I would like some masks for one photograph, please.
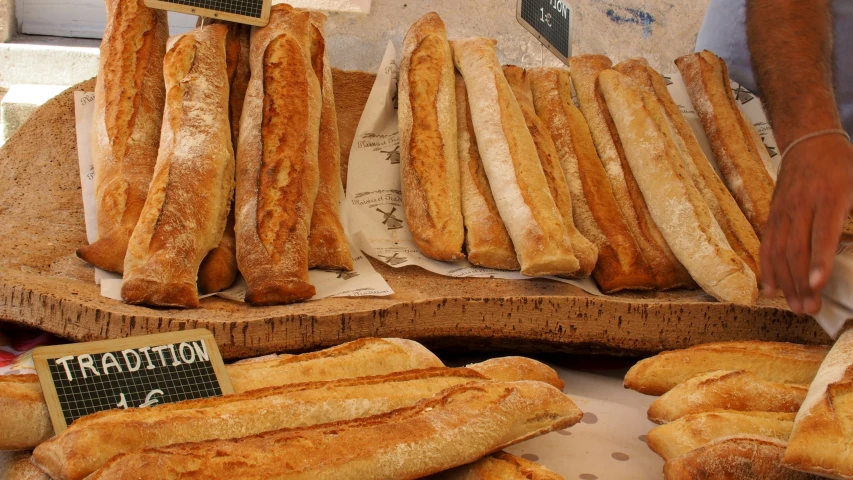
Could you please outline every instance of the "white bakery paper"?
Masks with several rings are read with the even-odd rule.
[[[330,297],[386,296],[394,293],[383,277],[374,268],[347,234],[351,249],[354,267],[353,271],[325,270],[309,270],[309,278],[317,291],[312,300]],[[75,92],[75,112],[78,152],[87,236],[90,243],[97,239],[97,213],[95,205],[94,184],[94,176],[89,139],[94,108],[94,92]],[[120,275],[104,271],[96,268],[96,284],[101,285],[101,296],[121,301],[120,293],[123,281]],[[243,301],[247,287],[243,277],[238,277],[233,286],[221,292],[200,296],[202,298],[214,295],[236,301]],[[348,223],[346,217],[347,209],[341,208],[341,219],[345,229]],[[344,197],[342,193],[339,204],[343,207]]]
[[[414,242],[402,209],[400,169],[400,153],[397,110],[397,81],[398,67],[394,45],[389,42],[375,82],[357,128],[350,154],[347,181],[347,209],[351,210],[349,228],[361,249],[367,254],[395,268],[414,265],[444,276],[457,277],[479,277],[518,280],[530,280],[518,272],[507,271],[478,267],[465,260],[454,262],[441,262],[430,259],[422,255]],[[591,279],[571,280],[554,277],[543,277],[549,279],[572,284],[592,294],[601,295],[599,289]]]

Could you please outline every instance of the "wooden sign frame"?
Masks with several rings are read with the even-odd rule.
[[[565,55],[555,46],[533,25],[523,18],[522,10],[525,3],[532,0],[517,0],[516,16],[517,22],[527,30],[535,37],[553,54],[565,64],[569,66],[569,59],[572,55],[571,42],[571,35],[574,25],[574,19],[573,10],[566,0],[551,0],[540,2],[544,5],[546,2],[550,8],[558,11],[565,11],[568,19],[567,54]],[[555,6],[557,3],[561,4],[559,8]]]
[[[160,346],[185,342],[198,341],[203,342],[206,348],[210,363],[217,379],[222,395],[233,394],[233,387],[224,365],[218,346],[215,341],[212,332],[206,329],[195,329],[182,331],[129,337],[120,339],[42,347],[35,348],[32,355],[33,360],[43,392],[55,433],[59,434],[68,427],[60,402],[59,396],[47,360],[70,356],[76,356],[88,354],[99,354],[130,349],[136,349],[152,346]]]
[[[257,26],[262,27],[267,25],[269,21],[272,0],[263,0],[262,10],[262,14],[260,18],[230,13],[204,8],[164,1],[156,0],[144,0],[145,5],[151,8],[166,10],[192,15],[209,18],[229,21]]]

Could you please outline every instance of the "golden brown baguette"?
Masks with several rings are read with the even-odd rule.
[[[172,446],[117,456],[92,476],[92,480],[116,478],[165,479],[192,476],[199,479],[230,478],[304,479],[311,478],[340,479],[366,478],[377,479],[417,478],[470,462],[506,446],[558,429],[565,428],[579,421],[582,413],[569,399],[555,388],[541,382],[490,382],[452,387],[432,398],[424,400],[413,406],[367,418],[308,427],[281,430],[234,440],[221,440]]]
[[[778,383],[811,384],[830,347],[824,346],[809,346],[790,343],[753,341],[736,341],[703,344],[681,350],[668,351],[640,361],[627,372],[624,381],[625,387],[649,395],[662,395],[686,379],[695,375],[715,370],[744,370],[752,373],[762,380]]]
[[[631,233],[650,267],[657,289],[666,289],[692,285],[693,281],[672,252],[654,222],[626,157],[617,131],[598,84],[598,77],[601,72],[610,68],[613,63],[604,55],[582,55],[570,58],[570,75],[577,94],[580,109],[587,121],[594,143],[609,179],[619,208]]]
[[[0,480],[51,480],[50,477],[43,472],[37,467],[31,463],[31,452],[27,451],[0,451]]]
[[[319,185],[310,226],[308,258],[309,268],[319,268],[345,270],[352,270],[353,266],[352,257],[340,218],[339,203],[341,180],[339,136],[331,67],[326,46],[325,33],[326,15],[312,11],[311,47],[312,65],[321,87],[322,99],[322,108],[320,122],[318,155],[319,177]]]
[[[500,451],[485,457],[475,462],[448,470],[425,478],[432,480],[565,480],[563,477],[536,463],[508,453]]]
[[[613,69],[629,76],[642,88],[656,99],[664,111],[666,117],[674,132],[673,139],[680,152],[683,163],[694,185],[701,194],[727,239],[731,247],[755,274],[756,278],[760,278],[759,259],[760,243],[758,237],[732,195],[714,170],[699,144],[692,130],[666,87],[666,82],[662,75],[647,65],[643,59],[632,59],[616,65]]]
[[[168,35],[166,11],[148,8],[142,0],[106,0],[107,22],[100,48],[100,63],[95,89],[95,102],[91,140],[91,150],[95,176],[94,181],[98,227],[98,240],[77,250],[78,257],[102,269],[122,273],[129,240],[143,208],[157,158],[165,96],[163,63]]]
[[[649,421],[660,424],[671,422],[686,415],[723,409],[728,410],[778,412],[796,412],[805,398],[808,389],[805,385],[783,384],[764,381],[753,374],[745,371],[724,371],[720,370],[694,376],[688,379],[660,397],[651,404],[648,410]]]
[[[1,375],[0,380],[0,450],[19,450],[30,449],[53,436],[53,428],[38,379],[37,375]]]
[[[571,242],[548,186],[532,137],[526,127],[523,114],[504,76],[495,51],[495,40],[483,38],[472,38],[452,42],[454,61],[465,80],[473,124],[485,172],[490,184],[501,188],[493,190],[495,202],[515,248],[521,268],[521,273],[530,276],[573,274],[579,270],[580,265],[573,252]]]
[[[650,449],[667,461],[704,445],[718,438],[734,435],[758,435],[787,441],[793,427],[794,413],[759,412],[742,412],[727,410],[686,415],[670,423],[653,428],[648,434],[646,441]]]
[[[705,291],[721,301],[750,305],[757,299],[758,289],[755,274],[731,248],[705,201],[690,179],[683,163],[689,159],[682,159],[674,141],[675,133],[658,102],[627,76],[614,70],[607,69],[601,72],[598,82],[617,130],[635,180],[645,198],[647,208],[662,235],[678,260]]]
[[[706,50],[678,58],[675,62],[684,80],[689,96],[706,132],[724,180],[748,220],[760,238],[768,217],[775,184],[761,157],[761,150],[767,149],[754,132],[754,126],[743,118],[731,89],[727,66],[721,58]]]
[[[527,73],[523,68],[515,66],[504,66],[503,71],[509,85],[521,109],[527,127],[534,141],[539,159],[551,194],[559,211],[565,227],[571,241],[573,252],[580,264],[579,270],[570,276],[577,277],[588,277],[596,265],[598,254],[598,248],[582,235],[574,225],[572,198],[551,134],[548,128],[536,114],[530,83]]]
[[[821,366],[798,413],[784,458],[784,465],[790,468],[831,478],[848,479],[853,478],[853,452],[849,449],[853,438],[853,367],[853,330],[847,329],[838,339]]]
[[[146,202],[128,245],[121,296],[123,301],[133,304],[195,308],[199,305],[197,279],[200,264],[208,253],[219,245],[224,232],[234,187],[234,155],[231,141],[228,114],[229,88],[226,66],[225,40],[228,29],[224,24],[195,28],[189,33],[171,38],[164,62],[167,97],[158,159]]]
[[[654,289],[654,281],[650,269],[625,222],[615,198],[606,173],[596,150],[586,121],[571,99],[571,86],[568,71],[556,68],[538,67],[528,70],[537,115],[543,120],[551,134],[571,193],[574,221],[579,231],[596,245],[599,253],[593,275],[602,290],[606,293],[627,289]]]
[[[399,77],[398,108],[401,161],[401,188],[405,216],[414,240],[421,252],[428,257],[443,261],[457,260],[466,257],[462,251],[464,236],[458,158],[454,70],[452,56],[443,21],[432,11],[414,23],[403,40]]]
[[[493,380],[505,381],[526,380],[543,381],[561,390],[566,386],[555,370],[543,363],[529,358],[517,356],[505,356],[496,358],[465,366]]]
[[[305,11],[297,11],[285,3],[272,7],[268,25],[253,32],[250,49],[251,79],[245,98],[237,156],[236,221],[238,267],[247,281],[246,302],[255,305],[292,303],[310,298],[317,292],[308,280],[308,235],[319,182],[318,159],[319,134],[322,105],[321,87],[312,67],[310,51],[310,14]]]
[[[489,268],[512,270],[520,269],[516,253],[508,233],[498,211],[479,153],[470,113],[466,88],[463,77],[457,72],[456,77],[457,137],[461,187],[461,201],[465,231],[465,246],[468,259],[472,264]]]
[[[785,449],[785,442],[779,439],[750,435],[738,435],[717,439],[701,447],[666,462],[664,466],[664,479],[669,480],[693,480],[697,479],[718,480],[810,480],[816,477],[784,468],[780,463]]]

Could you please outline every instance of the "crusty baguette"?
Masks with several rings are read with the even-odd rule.
[[[598,256],[598,248],[580,233],[574,224],[572,198],[560,161],[557,151],[548,128],[536,113],[529,79],[527,73],[523,68],[515,66],[504,66],[503,71],[509,85],[521,109],[527,127],[530,132],[535,144],[538,156],[546,178],[550,192],[559,211],[565,227],[571,241],[573,252],[580,264],[579,270],[570,276],[577,277],[588,277],[595,267]]]
[[[228,29],[224,24],[198,28],[170,40],[164,63],[167,97],[158,159],[146,202],[128,245],[121,296],[123,301],[133,304],[195,308],[199,305],[197,282],[199,266],[206,255],[220,244],[225,228],[234,187],[234,156],[228,119],[229,85],[226,70],[225,40]]]
[[[491,359],[478,363],[465,366],[493,380],[505,381],[526,380],[543,381],[561,390],[566,386],[555,370],[543,363],[529,358],[517,356],[505,356]]]
[[[663,109],[666,117],[674,132],[673,140],[680,152],[684,166],[693,183],[707,204],[726,237],[730,246],[755,274],[757,279],[760,275],[759,264],[760,243],[758,237],[732,195],[714,170],[699,144],[692,130],[666,87],[666,82],[662,75],[647,65],[644,59],[632,59],[620,63],[613,67],[616,71],[626,74],[646,92],[654,97]]]
[[[651,271],[625,222],[615,198],[606,173],[596,150],[586,120],[571,100],[571,86],[568,71],[556,68],[538,67],[528,70],[537,114],[549,128],[572,196],[572,204],[575,224],[581,233],[597,246],[599,254],[593,275],[600,288],[606,293],[627,289],[654,289],[654,280]]]
[[[790,470],[781,465],[782,456],[785,450],[785,441],[773,438],[750,435],[736,435],[717,439],[701,447],[666,462],[664,466],[664,479],[669,480],[693,480],[697,479],[718,480],[810,480],[816,478],[810,475]]]
[[[850,448],[853,438],[853,367],[853,330],[847,329],[838,339],[821,366],[798,413],[784,458],[784,465],[790,468],[831,478],[844,479],[853,479],[853,453]]]
[[[33,464],[31,462],[31,452],[27,451],[0,451],[0,480],[51,480],[50,477]]]
[[[563,477],[536,463],[500,450],[475,462],[448,470],[425,478],[431,480],[565,480]]]
[[[595,145],[611,184],[619,208],[628,227],[650,267],[657,289],[668,289],[694,284],[689,274],[676,258],[653,220],[627,159],[617,131],[598,84],[598,77],[601,72],[609,69],[612,63],[605,55],[582,55],[570,58],[570,75],[577,94],[580,109],[587,121]]]
[[[308,264],[310,268],[319,268],[345,270],[353,270],[352,257],[340,218],[339,203],[341,180],[339,136],[331,67],[329,60],[325,36],[325,15],[315,11],[310,12],[312,24],[311,43],[312,65],[321,87],[322,107],[320,122],[318,155],[319,185],[311,221],[309,237]]]
[[[705,201],[691,180],[683,164],[690,159],[682,159],[674,140],[675,134],[659,103],[627,76],[614,70],[607,69],[601,72],[598,82],[624,148],[624,152],[651,216],[677,259],[704,290],[721,301],[750,305],[756,301],[758,293],[757,281],[754,273],[732,249]]]
[[[253,32],[250,46],[251,80],[245,97],[237,156],[236,223],[238,266],[247,282],[246,302],[255,305],[291,303],[308,299],[317,292],[308,277],[308,238],[312,214],[319,184],[318,153],[322,100],[321,87],[312,67],[310,51],[310,14],[306,11],[298,11],[286,4],[279,4],[272,7],[268,25]]]
[[[443,21],[432,11],[414,23],[403,40],[399,77],[398,108],[401,162],[401,188],[404,213],[415,243],[423,254],[436,260],[451,261],[463,258],[464,227],[462,213],[458,157],[455,92],[455,77],[452,56]]]
[[[735,341],[703,344],[681,350],[667,351],[641,361],[634,365],[627,373],[624,380],[625,387],[649,395],[662,395],[686,379],[695,375],[715,370],[744,370],[752,373],[762,380],[779,383],[811,384],[830,347],[822,346],[810,346],[779,342],[745,341]]]
[[[720,370],[698,375],[688,379],[660,397],[651,404],[648,410],[649,421],[660,424],[671,422],[686,415],[723,409],[728,410],[778,412],[797,412],[806,395],[807,387],[802,385],[774,383],[765,381],[746,371],[724,371]]]
[[[582,413],[569,399],[555,388],[541,382],[490,382],[452,387],[413,406],[366,418],[308,427],[281,430],[234,440],[222,440],[178,445],[117,456],[92,476],[92,480],[133,477],[139,479],[169,479],[190,476],[199,479],[235,478],[250,479],[351,479],[355,478],[388,479],[417,478],[471,462],[491,452],[523,440],[572,425],[581,419]]]
[[[726,410],[686,415],[670,423],[653,428],[648,434],[646,441],[650,449],[667,461],[704,445],[718,438],[734,435],[748,434],[776,438],[787,441],[793,427],[794,413],[758,412],[742,412]]]
[[[122,273],[129,240],[143,208],[157,158],[165,96],[163,63],[168,35],[166,11],[149,8],[140,0],[106,0],[107,22],[100,48],[100,63],[96,84],[91,143],[98,228],[98,240],[77,250],[78,257],[102,269]]]
[[[678,58],[675,62],[683,78],[693,105],[703,125],[725,182],[741,209],[760,238],[768,218],[775,182],[765,167],[760,152],[767,149],[753,132],[754,126],[745,120],[740,111],[731,89],[727,66],[721,58],[706,50]]]
[[[37,376],[33,375],[2,375],[0,379],[0,450],[17,450],[30,449],[51,437],[53,433],[53,428]]]
[[[465,81],[457,71],[456,78],[457,136],[461,188],[461,201],[465,231],[465,245],[468,259],[472,264],[489,268],[512,270],[520,269],[516,253],[508,233],[499,213],[480,157],[470,112]]]
[[[504,76],[495,51],[495,41],[487,38],[472,38],[452,42],[454,61],[465,80],[473,124],[484,168],[490,184],[496,187],[493,191],[496,204],[515,248],[521,267],[521,273],[530,276],[573,274],[581,268],[573,252],[571,242],[548,186],[532,137],[526,127],[523,114]]]

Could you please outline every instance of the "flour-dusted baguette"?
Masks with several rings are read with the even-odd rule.
[[[501,451],[485,457],[475,462],[448,470],[425,478],[429,480],[565,480],[563,477],[536,463],[508,453]]]
[[[630,231],[651,269],[657,289],[666,289],[689,285],[693,283],[688,273],[675,256],[652,218],[647,205],[626,157],[620,138],[607,107],[598,83],[598,77],[601,72],[609,69],[612,64],[609,58],[601,55],[583,55],[570,58],[570,75],[577,94],[580,109],[587,121],[595,146],[608,177],[619,208]]]
[[[100,48],[100,63],[95,89],[95,98],[91,142],[98,227],[98,240],[77,250],[78,257],[102,269],[122,273],[128,242],[143,208],[158,154],[165,95],[163,63],[168,35],[166,11],[149,8],[140,0],[106,0],[107,22]]]
[[[773,412],[796,412],[805,398],[808,388],[803,385],[786,384],[763,381],[753,374],[745,371],[714,371],[689,378],[653,402],[648,409],[648,419],[659,424],[671,422],[686,415],[718,410],[758,411]]]
[[[465,82],[461,75],[457,71],[456,76],[457,135],[461,188],[461,201],[465,231],[465,245],[468,259],[472,264],[489,268],[512,270],[521,269],[511,240],[497,208],[479,153],[476,137],[473,127]]]
[[[432,11],[414,23],[405,36],[403,43],[399,76],[398,109],[400,138],[402,195],[405,217],[415,242],[423,254],[436,260],[451,261],[463,258],[464,227],[462,214],[457,140],[455,78],[452,55],[443,20]]]
[[[228,119],[229,86],[226,71],[225,41],[228,28],[224,25],[211,25],[172,38],[163,63],[167,94],[158,160],[145,205],[129,242],[124,271],[124,282],[121,289],[122,300],[134,304],[194,308],[199,306],[197,283],[198,269],[205,256],[219,244],[224,232],[234,187],[234,156]]]
[[[308,258],[309,267],[332,269],[352,270],[353,264],[349,247],[340,218],[339,207],[341,185],[340,150],[336,109],[331,66],[329,61],[325,35],[325,27],[326,15],[311,11],[311,47],[312,65],[321,87],[322,103],[320,123],[318,156],[319,178],[318,194],[315,202],[310,226]]]
[[[715,171],[701,148],[692,130],[666,87],[666,81],[661,74],[649,67],[643,59],[632,59],[616,65],[613,69],[629,76],[647,93],[653,96],[664,110],[665,116],[673,131],[673,140],[679,150],[685,168],[694,185],[700,193],[711,211],[726,237],[730,246],[755,274],[758,279],[760,275],[759,264],[760,243],[757,235],[735,200]]]
[[[624,381],[625,387],[649,395],[662,395],[686,379],[695,375],[715,370],[742,370],[750,372],[763,380],[777,383],[810,384],[814,378],[829,349],[824,346],[810,346],[781,342],[736,341],[703,344],[681,350],[668,351],[640,361],[627,372]]]
[[[47,475],[37,467],[31,463],[31,452],[27,451],[0,451],[0,480],[51,480],[49,476]]]
[[[574,225],[572,198],[560,161],[557,151],[548,128],[536,114],[530,83],[527,72],[523,68],[515,66],[503,66],[503,72],[521,109],[527,127],[534,141],[539,159],[549,187],[550,192],[560,213],[567,232],[571,240],[573,252],[580,264],[580,269],[570,276],[581,277],[588,277],[596,265],[598,254],[598,248],[581,234]]]
[[[648,434],[646,441],[650,449],[667,461],[704,445],[718,438],[734,435],[759,435],[787,441],[793,427],[794,413],[759,412],[742,412],[727,410],[686,415],[670,423],[653,428]]]
[[[708,206],[687,173],[682,156],[674,141],[675,134],[659,103],[624,74],[609,69],[601,72],[598,81],[602,92],[624,148],[624,152],[651,216],[677,259],[704,290],[718,300],[748,305],[753,304],[757,298],[758,288],[755,274],[731,248]]]
[[[678,58],[675,62],[684,80],[689,96],[706,132],[724,180],[748,220],[760,238],[768,217],[775,183],[762,160],[760,151],[767,149],[753,132],[754,126],[744,119],[731,90],[727,66],[721,58],[706,50]]]
[[[269,25],[253,31],[250,48],[251,77],[244,103],[237,157],[236,224],[238,266],[247,282],[246,302],[255,305],[291,303],[308,299],[317,292],[308,277],[308,236],[319,182],[318,153],[322,98],[321,87],[311,63],[311,16],[309,12],[296,10],[285,3],[272,7]]]
[[[2,375],[0,379],[0,450],[19,450],[30,449],[51,437],[53,433],[53,428],[37,376],[33,375]]]
[[[564,383],[555,370],[543,363],[529,358],[516,356],[505,356],[496,358],[473,364],[465,366],[491,379],[503,381],[526,380],[533,380],[545,382],[561,390],[565,387]]]
[[[491,452],[526,439],[569,426],[580,420],[582,413],[568,398],[552,386],[539,382],[523,381],[519,382],[490,382],[452,387],[432,398],[424,400],[413,406],[367,418],[308,427],[281,430],[234,440],[222,440],[178,445],[117,456],[92,476],[92,480],[120,478],[155,479],[161,480],[191,476],[198,479],[241,478],[292,479],[322,478],[327,479],[369,478],[379,480],[388,479],[417,478],[474,461]]]
[[[593,275],[602,290],[607,293],[627,289],[654,289],[654,279],[650,269],[625,222],[615,198],[606,173],[596,150],[586,121],[571,99],[571,86],[568,71],[556,68],[538,67],[528,70],[529,74],[536,112],[550,130],[570,191],[575,224],[580,232],[597,246],[599,254]]]
[[[487,38],[472,38],[452,42],[454,61],[463,76],[467,88],[472,120],[485,172],[493,189],[494,199],[517,253],[522,274],[530,276],[573,274],[581,268],[573,252],[571,242],[548,186],[532,137],[526,127],[524,117],[503,73],[495,51],[495,41]]]

